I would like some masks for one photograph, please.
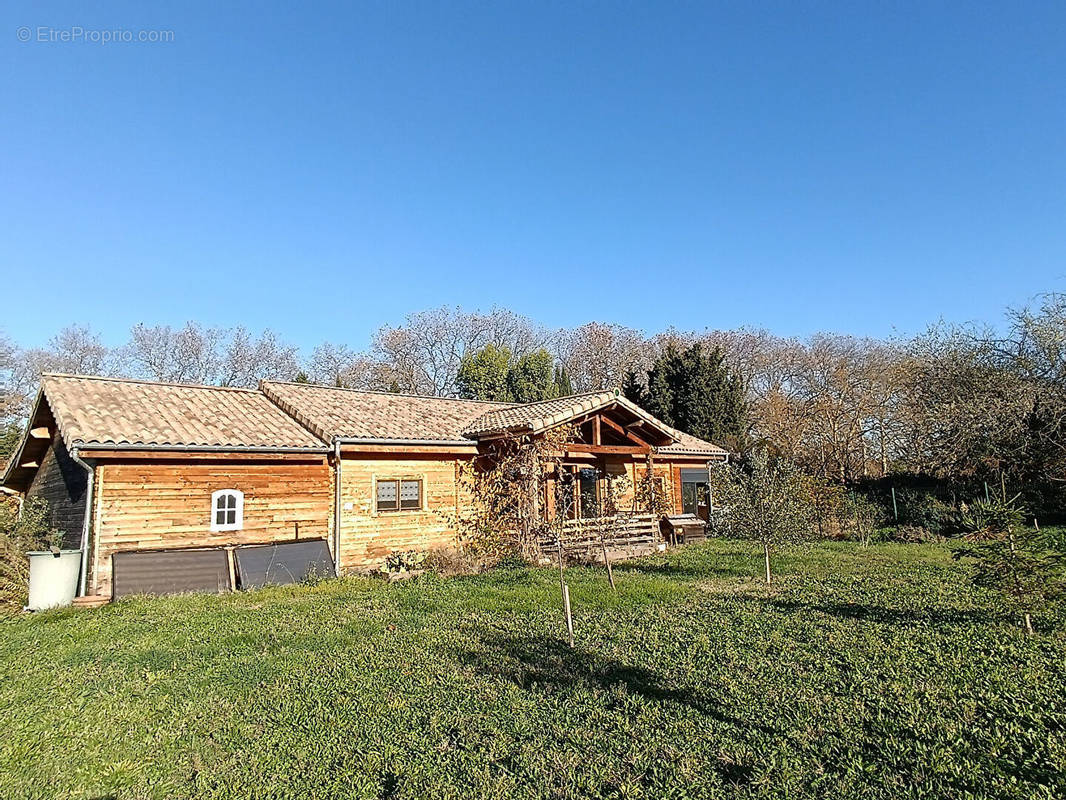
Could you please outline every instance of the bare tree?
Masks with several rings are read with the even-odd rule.
[[[63,329],[50,339],[46,347],[18,350],[11,345],[6,357],[11,361],[6,380],[7,401],[15,417],[20,419],[26,415],[39,384],[41,373],[56,372],[85,375],[114,374],[117,369],[115,354],[102,343],[99,335],[86,326],[72,325]]]
[[[148,327],[143,324],[136,324],[131,331],[130,340],[122,352],[132,372],[136,375],[160,381],[209,384],[218,378],[222,364],[220,346],[225,337],[225,332],[219,329],[205,327],[193,322],[189,322],[182,328],[176,331],[169,326]]]
[[[367,389],[389,389],[392,381],[392,375],[387,365],[383,364],[366,354],[354,351],[346,345],[325,342],[314,348],[309,365],[309,376],[313,382],[337,387]]]
[[[568,372],[575,391],[591,391],[621,387],[627,371],[644,371],[652,364],[655,347],[638,331],[619,325],[590,322],[572,331],[561,331],[556,340],[557,356]]]
[[[372,349],[373,360],[380,364],[379,371],[393,384],[402,391],[442,396],[455,396],[458,391],[456,380],[463,356],[488,344],[507,349],[518,358],[543,346],[549,338],[543,329],[537,327],[527,318],[505,309],[495,308],[488,313],[466,312],[459,308],[442,307],[408,315],[401,326],[383,326],[375,336]]]
[[[220,384],[224,386],[255,387],[260,380],[291,380],[299,370],[296,348],[280,341],[275,333],[267,328],[257,339],[242,327],[238,326],[231,332],[223,354],[220,372]]]
[[[24,412],[25,399],[19,392],[15,382],[15,371],[18,364],[18,347],[5,335],[0,332],[0,424],[10,424],[19,419]]]

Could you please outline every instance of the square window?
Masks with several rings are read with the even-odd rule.
[[[400,502],[401,509],[408,510],[417,510],[421,508],[421,480],[405,480],[401,481]]]
[[[378,481],[376,489],[376,505],[378,511],[393,511],[398,509],[398,482],[394,480],[387,481]]]

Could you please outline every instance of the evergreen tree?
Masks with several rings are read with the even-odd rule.
[[[300,370],[293,379],[295,383],[305,384],[309,384],[311,382],[309,377],[305,371]]]
[[[1062,567],[1064,559],[1052,540],[1038,530],[1023,527],[1024,511],[1017,503],[1020,494],[1009,500],[998,497],[978,501],[964,521],[972,545],[955,550],[954,558],[970,557],[974,559],[972,578],[974,585],[990,588],[1000,592],[1008,607],[1022,619],[1027,634],[1033,635],[1032,615],[1063,595]]]
[[[645,390],[635,371],[629,369],[625,374],[621,388],[622,395],[627,399],[639,406],[645,409],[647,402],[647,398]]]
[[[509,385],[509,374],[511,366],[511,352],[506,348],[501,348],[489,344],[475,352],[464,355],[460,364],[456,382],[459,394],[462,398],[508,402],[512,400],[512,395]]]
[[[684,350],[671,346],[658,358],[648,374],[648,387],[643,407],[670,425],[690,434],[714,442],[722,442],[737,446],[745,431],[746,406],[740,381],[724,363],[724,356],[717,347],[708,353],[699,342]]]
[[[507,379],[510,395],[514,402],[525,403],[550,399],[557,396],[553,358],[544,348],[522,356],[509,368]]]
[[[555,397],[565,397],[574,394],[572,384],[566,368],[560,365],[555,368],[554,382],[555,384]]]

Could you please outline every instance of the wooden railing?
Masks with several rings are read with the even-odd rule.
[[[569,520],[563,523],[561,533],[562,546],[565,554],[597,557],[605,546],[609,550],[648,550],[654,548],[661,539],[658,521],[653,514],[625,514],[609,517]],[[544,554],[558,553],[559,543],[556,533],[541,537],[540,546]]]

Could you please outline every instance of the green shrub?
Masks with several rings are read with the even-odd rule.
[[[898,521],[900,525],[921,528],[936,536],[950,536],[958,534],[962,529],[961,513],[950,504],[943,501],[932,491],[908,487],[897,492],[896,499],[899,517]]]
[[[47,502],[39,498],[27,498],[23,503],[20,515],[17,502],[11,500],[0,504],[0,606],[8,610],[19,609],[26,603],[29,569],[26,552],[62,546],[62,533],[52,528],[49,522],[49,508]]]
[[[394,551],[388,555],[383,564],[382,571],[388,573],[399,573],[412,572],[423,568],[426,561],[426,553],[421,551],[409,550],[405,551]]]

